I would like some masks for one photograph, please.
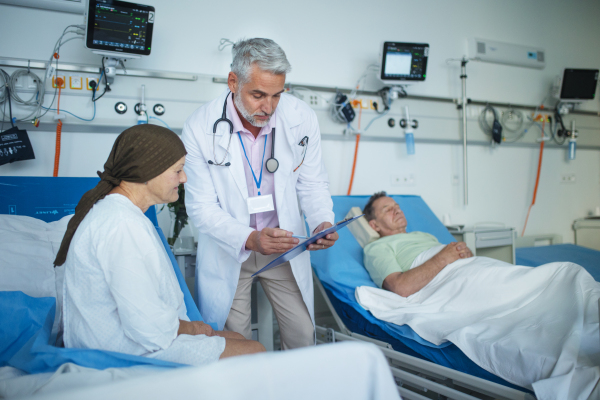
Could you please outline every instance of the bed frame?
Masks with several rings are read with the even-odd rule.
[[[347,328],[330,301],[325,289],[313,270],[313,278],[315,290],[315,321],[317,344],[322,344],[346,341],[362,341],[372,343],[378,346],[390,364],[390,368],[398,387],[399,392],[404,399],[413,400],[448,399],[468,400],[485,399],[524,400],[536,400],[534,395],[492,382],[396,351],[388,343],[352,332]]]

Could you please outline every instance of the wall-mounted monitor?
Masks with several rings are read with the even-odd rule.
[[[563,70],[560,87],[558,94],[558,98],[564,102],[577,102],[594,99],[596,94],[599,75],[599,69],[572,69],[568,68]]]
[[[384,42],[381,51],[380,74],[380,79],[385,83],[393,85],[403,85],[411,83],[425,81],[426,77],[427,63],[429,48],[429,44],[423,43]]]
[[[150,54],[155,13],[154,7],[146,5],[116,0],[88,0],[85,17],[86,27],[86,47],[99,54],[119,58],[137,58]]]

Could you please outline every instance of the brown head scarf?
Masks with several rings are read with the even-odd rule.
[[[138,183],[144,183],[160,175],[186,154],[185,148],[180,138],[173,132],[168,129],[155,125],[142,124],[134,126],[124,131],[117,137],[107,161],[104,166],[104,172],[97,171],[101,179],[97,186],[84,194],[75,209],[75,214],[69,222],[58,253],[54,263],[57,267],[65,263],[71,241],[79,225],[92,207],[98,200],[102,199],[115,187],[119,185],[122,181]]]

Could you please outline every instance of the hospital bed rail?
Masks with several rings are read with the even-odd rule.
[[[442,399],[472,400],[491,399],[514,400],[536,400],[532,394],[524,392],[443,366],[402,353],[393,349],[390,344],[376,339],[352,332],[347,328],[333,306],[322,284],[313,272],[313,277],[315,289],[315,303],[318,299],[325,303],[338,329],[318,325],[317,315],[315,319],[316,340],[318,345],[346,341],[360,341],[372,343],[377,345],[389,362],[391,371],[397,383],[399,392],[404,399],[413,400],[429,400],[433,398]],[[433,393],[437,397],[430,397]]]

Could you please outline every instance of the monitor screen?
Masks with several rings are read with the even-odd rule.
[[[151,6],[115,0],[90,0],[87,11],[86,46],[91,49],[125,54],[142,55],[149,55],[151,51],[151,43],[155,9]]]
[[[599,74],[599,69],[564,69],[560,94],[560,99],[567,100],[591,100],[595,98],[596,91]]]
[[[426,78],[427,61],[429,49],[429,44],[417,43],[384,42],[382,52],[380,80],[391,82],[398,81],[424,81]]]

